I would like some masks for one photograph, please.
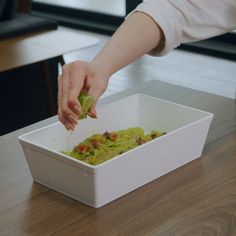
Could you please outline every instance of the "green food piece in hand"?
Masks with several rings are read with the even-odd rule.
[[[80,115],[79,119],[83,119],[86,118],[90,109],[94,103],[95,102],[95,98],[91,95],[85,93],[81,93],[78,98],[79,101],[81,105],[82,111],[83,113]]]

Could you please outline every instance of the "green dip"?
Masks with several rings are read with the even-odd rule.
[[[95,134],[86,139],[82,142],[75,146],[73,150],[67,152],[63,151],[62,153],[79,160],[92,165],[97,165],[102,163],[112,158],[128,151],[134,148],[152,140],[167,133],[154,130],[144,135],[144,130],[139,127],[135,127],[124,130],[110,132],[106,132],[103,134]]]

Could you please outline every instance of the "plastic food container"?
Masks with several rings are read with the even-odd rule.
[[[73,133],[69,134],[59,122],[20,136],[19,140],[21,144],[31,172],[34,181],[60,192],[92,207],[98,208],[122,196],[163,175],[201,156],[210,125],[213,115],[210,113],[152,97],[142,94],[135,94],[107,104],[97,107],[98,116],[97,120],[90,118],[80,121]],[[65,155],[59,152],[70,149],[84,139],[95,133],[103,133],[106,131],[114,131],[137,126],[141,127],[147,132],[155,129],[168,132],[167,134],[160,137],[96,166],[89,165]]]

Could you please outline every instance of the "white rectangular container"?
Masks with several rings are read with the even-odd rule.
[[[20,136],[19,139],[26,157],[32,176],[35,181],[80,201],[90,206],[98,208],[163,175],[201,156],[210,125],[213,115],[210,113],[141,94],[135,94],[106,105],[101,106],[97,108],[98,116],[97,120],[88,118],[79,122],[74,132],[70,135],[59,122]],[[69,149],[94,133],[103,133],[106,131],[114,131],[137,126],[142,127],[147,133],[153,129],[167,132],[167,134],[120,155],[97,166],[92,166],[65,155],[59,152]]]

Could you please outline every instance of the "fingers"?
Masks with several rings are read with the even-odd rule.
[[[75,125],[77,124],[77,120],[75,121],[73,117],[70,115],[68,115],[62,112],[62,76],[59,76],[58,79],[58,117],[59,119],[64,125],[68,131],[70,130],[74,130]]]
[[[58,78],[58,115],[59,119],[64,125],[67,129],[68,130],[73,130],[77,124],[78,122],[78,118],[81,113],[81,108],[77,98],[83,85],[83,79],[84,75],[80,70],[76,70],[73,65],[70,64],[63,67],[63,72]]]
[[[108,82],[107,77],[102,74],[100,69],[94,65],[90,63],[79,61],[63,66],[62,74],[58,78],[58,114],[59,120],[63,123],[67,130],[74,130],[75,126],[77,125],[79,116],[82,114],[82,109],[78,99],[79,94],[83,91],[91,95],[95,98],[95,102],[91,108],[89,112],[89,116],[93,118],[97,117],[95,106],[97,101],[107,88]]]
[[[86,77],[85,72],[85,71],[79,68],[75,67],[70,69],[70,77],[68,78],[69,82],[68,86],[67,103],[66,105],[71,109],[76,116],[78,118],[82,113],[82,109],[80,104],[78,100],[78,97],[84,85],[84,81]]]
[[[88,113],[88,115],[92,118],[98,119],[97,118],[97,113],[95,108],[96,104],[94,104],[90,109]]]

